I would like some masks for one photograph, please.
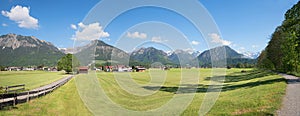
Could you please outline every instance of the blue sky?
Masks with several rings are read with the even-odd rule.
[[[48,41],[61,48],[73,47],[73,38],[96,38],[101,37],[102,40],[112,45],[120,46],[120,42],[126,42],[130,44],[138,41],[143,42],[154,42],[153,46],[161,46],[157,44],[177,42],[177,47],[180,44],[186,44],[187,48],[181,47],[177,48],[186,49],[190,48],[199,51],[207,49],[206,41],[202,37],[202,36],[188,19],[172,11],[156,7],[143,7],[130,10],[125,12],[117,17],[108,25],[104,27],[101,23],[101,18],[96,20],[100,21],[88,24],[83,21],[89,12],[100,0],[74,0],[76,1],[67,0],[1,0],[0,8],[1,12],[0,19],[0,34],[14,33],[24,35],[35,36],[40,39]],[[198,0],[207,10],[213,18],[221,33],[220,35],[215,35],[211,34],[211,37],[220,38],[224,39],[222,43],[230,46],[236,50],[241,51],[245,51],[258,52],[264,49],[276,27],[279,26],[284,19],[284,13],[295,4],[299,1],[297,0],[211,0]],[[21,9],[27,8],[30,16],[18,17],[22,15],[13,16],[11,9],[17,7]],[[32,21],[29,23],[23,23],[19,20]],[[178,42],[180,38],[187,40],[184,42]],[[176,5],[181,5],[185,3],[170,3]],[[153,27],[153,25],[162,26],[158,28]],[[132,47],[124,50],[131,51]],[[129,1],[123,4],[131,4]],[[91,34],[96,31],[99,34]],[[196,13],[198,11],[190,11]]]

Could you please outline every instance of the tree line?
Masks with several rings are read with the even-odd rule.
[[[274,33],[272,34],[271,39],[265,49],[258,58],[258,61],[257,66],[260,68],[274,70],[279,72],[292,73],[299,73],[300,71],[300,45],[299,47],[300,41],[300,1],[285,13],[285,19],[283,22],[281,26],[277,27]]]

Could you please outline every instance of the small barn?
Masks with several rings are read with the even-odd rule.
[[[141,67],[137,67],[139,68],[136,68],[136,72],[145,72],[146,68]]]
[[[78,68],[78,73],[80,74],[84,73],[88,73],[88,67],[86,66],[82,66]]]

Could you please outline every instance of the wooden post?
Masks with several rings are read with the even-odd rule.
[[[16,103],[16,93],[14,93],[13,102],[13,107],[15,107]]]
[[[30,101],[29,100],[29,91],[27,91],[27,98],[26,102]]]
[[[5,93],[8,93],[8,86],[6,86],[5,91]]]

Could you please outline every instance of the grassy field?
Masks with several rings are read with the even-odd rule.
[[[4,86],[3,87],[12,85],[25,84],[25,89],[29,90],[32,89],[45,85],[60,79],[64,77],[65,76],[63,72],[54,72],[36,71],[0,71],[0,86]]]
[[[39,116],[43,115],[56,116],[64,115],[62,116],[83,116],[92,115],[85,106],[77,93],[76,86],[74,82],[74,78],[72,80],[64,85],[53,92],[47,95],[30,101],[30,102],[18,105],[17,106],[16,108],[13,108],[9,110],[0,111],[0,115],[3,116],[11,116],[9,115],[20,116],[24,115],[27,116]]]
[[[230,69],[232,70],[227,70],[227,74],[223,88],[218,100],[208,114],[209,115],[267,115],[274,114],[276,110],[280,107],[281,99],[285,92],[286,83],[284,79],[277,75],[271,72],[254,70],[250,69],[243,69],[248,71],[245,73],[241,73],[241,69]],[[180,71],[176,70],[171,70],[167,75],[166,81],[163,86],[159,91],[154,94],[150,96],[142,97],[138,97],[134,95],[130,94],[126,91],[121,89],[114,78],[112,73],[99,73],[98,75],[100,83],[111,100],[120,105],[128,109],[133,110],[137,110],[141,111],[153,109],[157,108],[163,105],[171,99],[172,99],[178,88]],[[188,107],[183,113],[182,115],[197,115],[205,94],[210,79],[211,79],[211,69],[200,69],[200,77],[196,94],[192,102]],[[143,84],[148,83],[151,79],[147,72],[143,73],[135,73],[131,74],[134,80],[138,83]],[[218,77],[212,77],[215,78],[220,78]],[[196,83],[190,83],[193,84],[198,84]]]
[[[280,106],[282,100],[281,100],[285,92],[286,84],[283,78],[271,72],[252,69],[232,69],[227,70],[227,74],[223,88],[217,101],[207,115],[270,115],[275,114],[275,112]],[[154,86],[142,86],[146,90],[153,91],[153,95],[143,96],[139,96],[128,93],[128,91],[121,89],[114,77],[114,73],[105,73],[103,72],[97,73],[98,80],[106,95],[115,103],[127,109],[140,111],[151,110],[158,108],[165,104],[176,95],[195,94],[194,98],[181,115],[198,115],[198,112],[205,95],[210,79],[218,80],[219,77],[211,77],[211,69],[200,69],[200,75],[199,82],[189,83],[192,85],[197,85],[197,89],[196,92],[176,93],[179,85],[181,72],[177,69],[173,69],[164,73],[166,75],[166,79],[161,88]],[[83,103],[79,96],[83,96],[84,95],[77,92],[74,79],[72,81],[50,94],[25,104],[17,105],[18,109],[7,110],[5,111],[0,111],[0,115],[69,115],[92,115]],[[146,85],[154,78],[149,75],[149,72],[137,73],[118,73],[116,74],[124,78],[132,78],[137,84]],[[76,79],[85,78],[85,75],[79,75]],[[131,74],[131,77],[124,76],[127,74]],[[241,74],[241,70],[245,70],[247,71]],[[184,69],[188,71],[196,70],[198,69],[192,69],[190,70]],[[192,74],[191,77],[187,77],[187,79],[192,78]]]

